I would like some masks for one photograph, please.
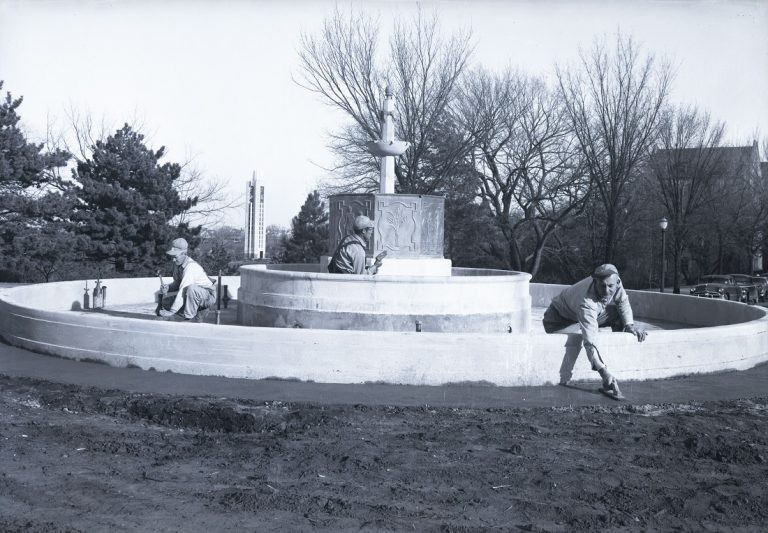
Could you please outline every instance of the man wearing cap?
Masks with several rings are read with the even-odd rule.
[[[204,317],[204,311],[212,307],[216,300],[214,284],[199,264],[187,255],[188,249],[188,242],[182,238],[177,238],[172,243],[171,249],[165,252],[172,257],[174,262],[173,281],[170,286],[162,283],[161,290],[163,297],[163,306],[157,311],[160,317],[167,320],[193,320],[202,321]]]
[[[543,318],[544,329],[549,334],[575,323],[580,325],[583,343],[593,370],[599,373],[603,382],[603,391],[617,398],[622,397],[616,378],[609,372],[598,350],[598,331],[600,326],[611,326],[613,331],[621,331],[634,334],[640,343],[646,339],[646,332],[634,325],[633,315],[628,296],[622,285],[617,269],[611,264],[603,264],[595,269],[592,275],[578,282],[554,297]],[[570,368],[564,372],[561,368],[561,384],[566,384],[570,378]]]
[[[383,252],[377,256],[373,265],[366,266],[366,249],[373,234],[374,224],[367,216],[361,215],[355,218],[353,226],[354,232],[344,237],[338,246],[329,263],[328,270],[331,273],[356,274],[375,274],[382,263],[382,259],[387,253]]]

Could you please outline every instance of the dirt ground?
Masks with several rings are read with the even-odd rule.
[[[601,530],[762,531],[768,520],[768,399],[755,398],[738,401],[671,405],[520,409],[486,409],[305,404],[129,393],[0,376],[0,531],[291,531],[315,529],[345,530],[481,531],[485,530],[558,531]]]

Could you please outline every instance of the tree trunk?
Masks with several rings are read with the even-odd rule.
[[[614,242],[616,229],[615,224],[615,213],[611,209],[607,214],[605,237],[605,243],[604,263],[612,263],[613,261],[615,251]]]
[[[724,254],[723,250],[722,235],[718,232],[718,265],[717,274],[721,274],[723,270],[723,254]]]
[[[516,271],[521,271],[523,268],[521,256],[518,244],[513,234],[508,239],[510,251],[510,269]]]
[[[544,246],[544,240],[543,239],[539,245],[536,248],[533,255],[530,266],[529,273],[531,274],[532,278],[536,276],[541,265],[541,259],[543,254]]]

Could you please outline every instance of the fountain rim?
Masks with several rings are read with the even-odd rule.
[[[333,280],[349,282],[368,282],[373,281],[385,283],[412,283],[416,282],[428,284],[441,283],[450,283],[469,284],[506,282],[513,283],[530,281],[532,277],[529,273],[496,269],[487,269],[451,267],[452,276],[377,275],[357,274],[335,274],[302,270],[293,270],[281,268],[286,267],[306,266],[319,267],[321,263],[291,263],[289,264],[263,265],[244,265],[240,267],[241,275],[245,272],[269,272],[271,276],[292,279],[296,278],[326,280]],[[469,274],[470,270],[483,273],[476,275]],[[462,271],[468,274],[462,275]],[[459,271],[457,275],[453,272]]]
[[[374,196],[379,197],[393,197],[407,199],[416,197],[427,198],[445,199],[445,197],[439,194],[419,193],[384,193],[376,191],[376,192],[339,193],[330,195],[329,198],[354,196],[361,197],[370,197]]]
[[[255,379],[280,378],[332,383],[380,382],[419,385],[437,385],[462,381],[491,383],[501,386],[532,386],[556,383],[564,349],[579,334],[507,333],[447,333],[245,327],[232,325],[186,324],[105,315],[48,306],[57,301],[82,299],[82,279],[48,284],[25,285],[0,291],[0,335],[9,344],[37,352],[79,360],[93,360],[119,367],[136,367],[149,370]],[[636,303],[676,313],[693,305],[710,318],[739,311],[730,323],[654,332],[641,344],[629,334],[609,334],[601,341],[611,358],[611,368],[620,380],[642,380],[674,377],[680,375],[746,369],[768,361],[768,310],[738,303],[645,291],[631,291]],[[112,303],[136,302],[139,295],[156,289],[157,278],[118,278],[107,280],[117,291]],[[560,285],[532,284],[534,306],[546,305]],[[574,379],[594,379],[594,373],[584,360],[575,367]],[[226,277],[235,288],[240,279]],[[169,354],[161,348],[175,347]]]

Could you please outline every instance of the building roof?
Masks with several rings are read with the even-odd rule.
[[[756,143],[750,146],[727,146],[708,148],[659,149],[653,154],[652,159],[657,162],[666,160],[667,163],[675,163],[698,168],[711,165],[717,165],[719,173],[745,174],[753,172],[759,175],[768,176],[768,168],[765,167],[766,163],[760,163],[758,149]]]

